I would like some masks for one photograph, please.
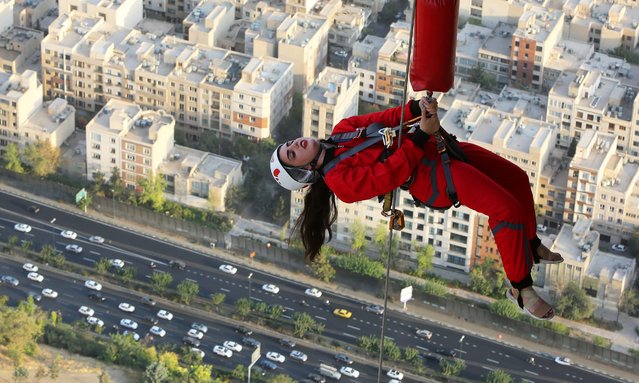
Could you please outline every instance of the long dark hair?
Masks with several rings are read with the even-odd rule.
[[[304,198],[304,206],[302,211],[295,224],[295,230],[299,229],[300,235],[305,252],[305,258],[312,262],[319,255],[321,247],[326,241],[328,234],[328,242],[332,237],[331,225],[337,220],[337,210],[334,193],[328,187],[321,177],[316,182],[311,185]]]

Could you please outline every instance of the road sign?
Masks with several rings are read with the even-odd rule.
[[[255,364],[260,358],[261,357],[261,353],[260,346],[258,346],[253,352],[251,356],[251,366]]]
[[[413,288],[412,286],[408,286],[408,287],[403,288],[400,293],[400,302],[405,303],[412,299]]]
[[[83,200],[82,199],[86,198],[86,192],[85,188],[83,188],[76,194],[75,199],[76,204],[81,203],[79,202]]]

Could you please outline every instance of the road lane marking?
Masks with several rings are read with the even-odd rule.
[[[360,331],[360,328],[350,325],[347,325],[347,327],[348,327],[355,330]]]
[[[389,336],[386,336],[384,337],[390,340],[394,341],[395,339]]]
[[[90,253],[95,255],[99,255],[102,254],[96,251],[91,250],[90,252],[89,250]]]
[[[284,318],[291,319],[291,316],[286,315],[282,315]]]
[[[485,366],[481,366],[481,368],[491,371],[493,371],[493,368],[492,368]]]
[[[74,299],[78,297],[76,296],[75,296],[65,293],[62,294],[62,295],[68,298]]]
[[[420,346],[415,346],[415,347],[424,351],[428,351],[426,352],[430,351],[430,350],[424,347]]]
[[[456,348],[453,350],[455,350],[461,353],[465,354],[467,352]]]
[[[357,337],[351,334],[347,333],[343,333],[343,335],[354,339],[357,339]]]
[[[319,316],[316,316],[314,317],[320,320],[326,321],[327,319],[323,317]]]
[[[262,302],[263,300],[259,298],[255,297],[251,297],[251,300],[256,300],[254,301]]]
[[[501,362],[488,358],[486,360],[493,363],[498,364]]]
[[[228,293],[230,292],[230,290],[225,288],[220,288],[220,290]]]
[[[96,261],[92,259],[84,257],[82,258],[87,261],[92,263],[96,263]]]
[[[296,311],[292,308],[288,307],[284,307],[285,310],[292,311]]]
[[[533,375],[538,376],[539,374],[535,372],[527,370],[524,371],[527,373]]]

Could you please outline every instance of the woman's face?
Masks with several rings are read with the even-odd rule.
[[[288,141],[281,146],[278,153],[281,162],[286,165],[292,167],[304,167],[310,163],[315,157],[320,149],[320,144],[317,139],[308,137],[302,137]]]

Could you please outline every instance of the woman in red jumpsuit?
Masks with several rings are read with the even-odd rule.
[[[403,184],[411,175],[415,174],[409,190],[415,199],[432,207],[446,208],[453,205],[446,192],[446,180],[435,140],[430,136],[440,129],[437,113],[437,102],[422,99],[422,103],[412,100],[403,108],[407,120],[421,115],[419,129],[407,134],[399,148],[395,139],[387,159],[380,161],[385,146],[380,142],[341,160],[323,176],[321,172],[323,166],[336,156],[362,142],[366,138],[357,138],[341,143],[304,137],[289,141],[278,146],[271,158],[271,173],[280,185],[291,190],[309,187],[304,199],[304,208],[297,222],[306,255],[311,261],[317,256],[326,239],[332,237],[331,226],[337,218],[335,197],[347,203],[362,201],[388,193]],[[527,174],[516,165],[487,150],[471,143],[459,143],[469,162],[452,159],[449,166],[460,203],[489,217],[489,223],[501,256],[506,274],[512,286],[507,292],[507,296],[521,307],[524,312],[538,319],[547,320],[555,316],[552,307],[538,296],[532,287],[531,268],[535,262],[558,263],[563,261],[560,255],[552,252],[544,246],[536,235],[536,221],[533,198]],[[379,112],[343,119],[333,128],[332,135],[364,128],[377,121],[389,128],[400,124],[401,106]]]

